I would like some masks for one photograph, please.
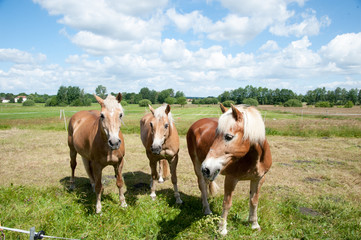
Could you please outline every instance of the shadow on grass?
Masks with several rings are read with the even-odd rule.
[[[158,224],[161,230],[158,232],[157,239],[172,239],[177,238],[178,234],[182,232],[188,228],[195,222],[203,218],[204,217],[202,208],[201,199],[198,197],[193,196],[180,192],[181,198],[183,201],[182,205],[175,202],[174,192],[173,188],[169,188],[156,191],[157,198],[161,198],[165,200],[170,208],[179,209],[180,213],[176,217],[172,219],[168,219],[165,215]],[[140,171],[134,172],[128,172],[123,174],[127,187],[127,191],[125,194],[128,204],[135,205],[139,195],[150,195],[150,183],[151,175]],[[171,181],[169,179],[165,181]]]
[[[156,191],[158,198],[165,200],[170,208],[176,209],[180,210],[179,214],[170,219],[165,215],[158,223],[160,230],[157,235],[157,239],[173,239],[190,227],[195,222],[200,220],[205,217],[203,214],[202,206],[200,197],[197,197],[180,192],[181,198],[184,203],[180,205],[175,202],[174,192],[173,188]],[[151,175],[140,171],[135,172],[129,172],[123,173],[125,183],[127,190],[125,196],[128,206],[136,206],[140,195],[150,195],[150,186],[149,186]],[[65,177],[60,180],[61,185],[69,192],[72,192],[76,194],[78,203],[83,205],[89,215],[95,214],[95,206],[96,198],[88,178],[82,177],[75,177],[75,189],[70,189],[70,177]],[[114,202],[114,204],[120,204],[109,194],[102,194],[102,200],[108,200]],[[111,176],[103,176],[102,180],[105,185],[114,183],[112,179],[108,184],[106,180],[111,178]],[[210,204],[212,210],[214,207],[211,199]]]
[[[73,189],[70,188],[70,177],[65,177],[60,180],[60,184],[66,189],[66,191],[75,193],[77,197],[77,202],[80,204],[84,205],[84,206],[86,210],[89,215],[95,214],[96,195],[92,187],[88,178],[84,177],[75,177],[75,188]],[[110,194],[106,194],[102,193],[102,201],[106,200],[111,201],[115,203],[119,203],[116,201],[112,198]],[[107,176],[103,176],[102,183],[103,181],[103,187],[109,184],[109,182],[110,176],[105,175]]]

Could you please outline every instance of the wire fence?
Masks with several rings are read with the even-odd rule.
[[[52,236],[45,235],[45,232],[43,231],[36,232],[35,229],[35,227],[30,228],[30,230],[29,231],[20,229],[4,227],[5,226],[0,226],[0,230],[1,234],[0,238],[1,240],[5,240],[6,238],[6,234],[5,236],[4,230],[21,233],[28,234],[29,236],[29,240],[33,240],[44,239],[48,238],[49,239],[57,239],[74,240],[80,240],[82,239],[67,238]]]

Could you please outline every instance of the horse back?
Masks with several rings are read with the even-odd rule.
[[[218,123],[218,118],[205,118],[197,121],[190,127],[187,133],[187,145],[189,154],[193,162],[197,159],[201,162],[203,162],[214,140]]]

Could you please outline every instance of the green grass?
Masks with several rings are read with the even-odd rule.
[[[82,186],[74,191],[69,191],[65,188],[50,187],[46,188],[38,188],[19,186],[0,186],[0,221],[3,226],[27,230],[34,226],[37,231],[44,230],[47,235],[70,238],[97,239],[213,239],[217,238],[232,239],[348,239],[360,239],[361,234],[359,230],[361,215],[360,206],[337,196],[330,195],[319,197],[305,198],[298,194],[296,189],[283,189],[277,186],[271,187],[264,187],[258,210],[259,222],[263,231],[252,231],[246,220],[248,215],[248,198],[235,198],[228,219],[228,226],[229,234],[225,237],[221,237],[217,231],[222,202],[221,196],[209,200],[214,214],[210,216],[203,216],[200,198],[182,194],[184,202],[182,206],[175,205],[172,190],[164,190],[159,193],[156,201],[152,201],[148,194],[147,189],[129,189],[126,193],[129,208],[123,209],[119,205],[117,195],[113,193],[104,194],[102,199],[103,211],[101,215],[94,213],[95,195],[91,192],[89,184],[84,182]],[[6,239],[28,239],[24,234],[4,231]]]
[[[310,137],[361,137],[361,131],[360,118],[354,118],[356,123],[349,124],[349,118],[345,117],[329,116],[326,127],[317,122],[326,118],[320,115],[306,115],[302,116],[289,112],[282,112],[276,111],[263,111],[261,112],[266,121],[267,135],[295,136]],[[31,107],[24,107],[19,104],[0,104],[0,130],[13,128],[24,129],[51,130],[64,131],[65,129],[64,118],[60,119],[60,111],[64,110],[68,121],[71,116],[78,111],[84,110],[99,109],[99,104],[94,104],[89,107],[45,107],[41,104]],[[179,135],[185,135],[192,124],[199,119],[207,117],[213,117],[218,118],[222,113],[217,105],[187,105],[183,108],[175,104],[172,108],[172,113],[174,117]],[[140,133],[139,121],[142,116],[150,110],[146,107],[139,107],[138,105],[130,104],[124,107],[125,111],[124,124],[121,131],[126,134]],[[284,125],[276,124],[277,121],[286,121]],[[160,105],[153,105],[154,109]]]

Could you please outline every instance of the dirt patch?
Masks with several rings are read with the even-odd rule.
[[[322,215],[320,213],[312,209],[305,207],[299,207],[299,210],[302,214],[315,217],[316,216]]]

